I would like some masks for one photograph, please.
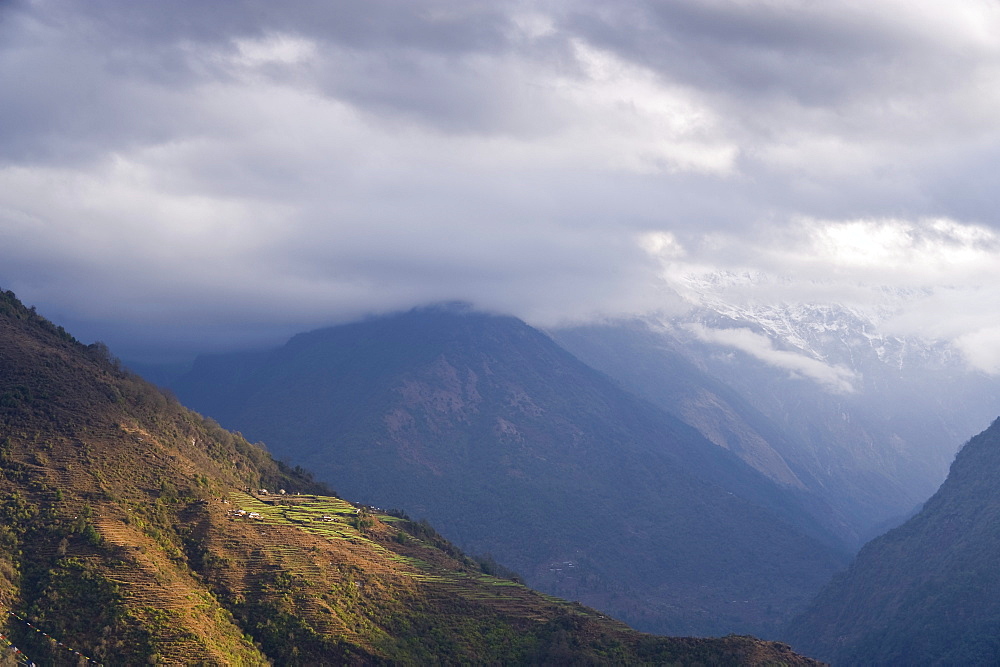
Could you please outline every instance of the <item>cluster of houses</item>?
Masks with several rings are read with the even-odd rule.
[[[576,567],[576,563],[572,561],[566,561],[558,563],[553,563],[549,565],[549,571],[561,574],[565,570],[572,570]]]
[[[269,495],[272,493],[268,489],[264,488],[256,490],[256,495]],[[287,494],[286,490],[282,488],[275,492],[280,495],[285,495]],[[299,495],[297,492],[293,495]]]
[[[262,520],[263,518],[262,514],[258,512],[251,511],[247,511],[242,509],[232,509],[227,511],[227,515],[234,517],[243,518]]]

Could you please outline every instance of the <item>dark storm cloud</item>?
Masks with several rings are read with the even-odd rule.
[[[946,86],[957,71],[975,69],[988,46],[943,12],[932,12],[927,3],[865,2],[727,2],[678,0],[671,2],[630,2],[631,11],[616,11],[614,7],[568,15],[565,22],[586,39],[658,71],[671,80],[682,81],[742,103],[773,97],[789,98],[808,106],[840,108],[856,97],[892,96],[901,89],[912,88],[925,94],[935,86]],[[968,5],[951,13],[960,16]],[[982,8],[988,14],[993,11],[983,3]]]
[[[430,52],[451,53],[496,49],[505,42],[504,33],[509,19],[490,2],[409,2],[405,0],[372,0],[362,3],[332,3],[321,0],[276,3],[265,0],[252,0],[235,3],[216,3],[187,0],[165,3],[149,0],[126,2],[119,0],[97,0],[83,4],[67,0],[57,0],[52,2],[24,2],[12,7],[44,23],[73,22],[76,30],[82,21],[106,36],[112,35],[139,47],[171,47],[180,41],[208,44],[224,42],[235,37],[259,37],[272,32],[290,32],[364,49],[378,48],[387,44]]]
[[[987,146],[995,145],[995,124],[984,116],[982,86],[997,80],[997,5],[971,2],[940,13],[929,3],[678,2],[629,2],[629,10],[608,9],[568,12],[563,19],[570,28],[593,43],[656,71],[666,81],[683,82],[707,95],[723,117],[733,120],[726,128],[743,147],[744,168],[758,180],[759,194],[806,211],[811,204],[821,206],[834,192],[844,204],[838,214],[919,212],[926,204],[938,214],[948,210],[954,199],[935,185],[941,175],[939,146],[945,142],[950,173],[963,182],[973,201],[987,197],[993,183],[977,187],[964,180],[967,173],[974,184],[982,179],[975,136]],[[816,148],[839,149],[837,154],[814,153],[816,161],[830,166],[817,176],[809,173],[812,166],[794,162],[790,171],[773,161],[774,148],[791,148],[815,139],[826,139]],[[979,222],[996,224],[987,207],[961,206]],[[853,160],[866,149],[865,162],[843,174],[833,162]],[[815,201],[796,202],[798,192],[816,197]]]
[[[974,292],[982,281],[960,266],[989,267],[995,253],[994,167],[1000,144],[1000,20],[994,6],[977,3],[746,0],[591,2],[195,2],[37,0],[0,4],[0,285],[87,331],[135,350],[239,345],[373,312],[439,300],[462,299],[544,323],[675,307],[678,276],[723,269],[794,273],[802,282],[782,294],[837,293],[857,298],[859,284],[926,287],[945,278]],[[940,334],[985,345],[997,314],[992,311],[961,329]],[[942,299],[898,321],[914,328],[946,307]],[[923,274],[904,270],[916,260],[932,268]]]
[[[506,48],[506,17],[479,3],[425,3],[375,1],[362,3],[295,3],[249,2],[239,4],[100,0],[93,2],[24,2],[4,6],[0,28],[6,60],[0,73],[4,102],[3,158],[21,162],[50,159],[58,162],[88,157],[142,142],[164,142],[195,131],[212,132],[212,127],[199,127],[197,113],[184,113],[185,95],[194,87],[210,81],[225,81],[233,75],[225,64],[196,56],[198,49],[232,54],[237,41],[287,33],[314,39],[325,49],[344,50],[355,66],[345,69],[343,61],[318,64],[314,84],[358,103],[397,109],[443,124],[468,125],[470,116],[495,113],[486,93],[497,93],[472,72],[464,74],[442,62],[469,53],[495,52]],[[276,66],[272,76],[279,79],[288,72]]]

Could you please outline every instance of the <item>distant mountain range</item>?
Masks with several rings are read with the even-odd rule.
[[[716,275],[689,284],[686,294],[693,307],[683,315],[612,322],[549,332],[561,345],[592,366],[608,374],[626,388],[678,416],[779,484],[806,490],[831,511],[823,523],[852,549],[909,516],[940,484],[959,445],[988,424],[1000,409],[1000,381],[968,369],[955,351],[943,343],[882,334],[884,313],[829,304],[747,304],[725,299],[726,289],[743,288],[752,276]]]
[[[415,516],[425,516],[462,547],[477,553],[488,553],[543,590],[591,604],[646,630],[677,634],[769,633],[794,614],[847,558],[830,526],[835,511],[811,494],[789,466],[785,480],[763,473],[676,417],[626,391],[517,319],[439,306],[299,335],[282,347],[269,351],[201,357],[173,387],[183,402],[258,441],[291,464],[304,466],[346,495],[381,507],[402,507]]]
[[[847,572],[837,577],[786,633],[798,648],[839,665],[996,665],[1000,660],[1000,569],[996,566],[1000,548],[1000,419],[961,448],[946,481],[915,517],[865,546]]]
[[[472,560],[443,539],[428,525],[340,499],[304,474],[275,463],[265,451],[189,410],[121,367],[102,345],[85,346],[19,302],[11,292],[0,292],[0,660],[5,664],[355,664],[813,664],[782,645],[747,638],[671,639],[640,634],[592,609],[539,594],[510,579],[488,559]],[[418,354],[429,377],[410,376],[402,386],[404,406],[423,405],[419,427],[390,409],[386,448],[404,448],[416,468],[445,463],[419,448],[410,430],[447,429],[441,418],[479,401],[462,374],[453,375],[429,347]],[[650,508],[637,506],[624,513],[600,514],[600,502],[591,502],[586,522],[595,541],[604,540],[616,524],[649,521]],[[341,458],[342,467],[376,480],[385,457]],[[369,359],[374,377],[390,375],[399,361],[385,341],[370,341],[385,354]],[[310,354],[307,336],[293,355],[298,371],[325,367],[326,357]],[[538,457],[513,458],[503,470],[533,476]],[[337,398],[373,389],[373,382],[336,388]],[[596,445],[581,435],[573,454],[583,459]],[[671,483],[682,478],[621,480],[621,485]],[[534,412],[529,396],[509,394],[526,415]],[[712,517],[713,505],[742,504],[722,497],[698,507]],[[248,396],[232,383],[227,400],[240,405]],[[749,521],[763,512],[749,507],[732,515]],[[311,394],[316,403],[342,410],[329,396]],[[490,421],[506,439],[517,440],[503,422]],[[493,495],[492,513],[503,513],[502,495]],[[774,527],[768,537],[781,544],[786,530]],[[352,453],[327,450],[328,463]],[[788,544],[789,552],[809,556],[808,548]],[[526,439],[531,421],[513,425]],[[452,392],[429,389],[438,377]],[[477,454],[459,451],[451,440],[451,457]],[[285,385],[294,400],[302,400],[295,386]],[[539,508],[523,505],[515,509],[529,514]]]

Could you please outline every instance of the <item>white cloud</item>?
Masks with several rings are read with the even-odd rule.
[[[948,219],[930,219],[913,222],[895,219],[862,219],[839,222],[808,221],[803,224],[809,227],[813,249],[833,265],[848,270],[862,270],[883,275],[882,283],[891,284],[893,276],[901,276],[907,283],[937,285],[986,270],[1000,271],[996,261],[1000,255],[1000,239],[994,231],[979,225],[964,224]]]
[[[249,67],[257,67],[269,64],[292,65],[300,64],[313,59],[316,55],[316,45],[314,41],[293,35],[275,33],[262,38],[238,38],[234,40],[237,51],[237,55],[233,59],[236,64]]]
[[[639,240],[639,244],[647,253],[658,258],[670,260],[680,258],[685,255],[685,250],[673,233],[666,231],[654,231],[640,235]]]
[[[850,393],[854,391],[855,373],[846,367],[828,364],[822,361],[793,351],[776,349],[772,341],[766,336],[745,328],[720,329],[710,328],[697,323],[690,323],[684,326],[699,339],[703,341],[738,349],[770,365],[789,371],[792,377],[808,378],[818,383],[833,393]]]
[[[680,283],[686,275],[722,270],[756,272],[780,276],[796,276],[799,283],[862,285],[874,289],[889,287],[916,289],[956,286],[985,286],[1000,278],[1000,236],[990,227],[943,218],[908,220],[893,218],[869,218],[842,220],[798,218],[784,224],[775,222],[737,231],[687,235],[682,256],[678,253],[681,243],[674,234],[659,235],[652,232],[638,241],[643,248],[661,261],[665,280]],[[785,281],[767,286],[780,289],[789,283]]]
[[[987,227],[940,217],[916,220],[866,218],[849,220],[800,219],[784,227],[769,226],[751,234],[714,234],[693,238],[682,247],[673,235],[648,234],[639,241],[644,250],[660,260],[662,280],[693,300],[703,299],[702,291],[710,284],[713,299],[737,305],[778,303],[839,304],[862,309],[880,322],[882,334],[919,337],[926,340],[948,342],[961,352],[971,368],[990,373],[1000,373],[992,345],[1000,328],[1000,234]],[[763,338],[747,339],[731,332],[727,343],[759,356],[767,351]],[[712,276],[735,271],[732,280]],[[716,342],[725,342],[716,333],[710,334]]]
[[[972,367],[990,374],[1000,374],[1000,326],[987,327],[960,335],[956,340],[956,345],[961,351]]]
[[[574,142],[589,143],[599,148],[604,155],[597,154],[593,157],[613,166],[641,173],[655,173],[663,171],[691,171],[722,175],[730,174],[734,170],[738,147],[725,137],[714,110],[692,90],[662,80],[655,72],[620,58],[611,52],[599,49],[578,38],[572,41],[573,52],[585,75],[584,79],[557,77],[551,84],[573,109],[573,117],[584,121],[579,132],[574,133]]]

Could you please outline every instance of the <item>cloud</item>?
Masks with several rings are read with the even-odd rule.
[[[784,223],[777,222],[738,232],[720,231],[679,239],[675,234],[651,233],[640,241],[646,250],[661,261],[665,280],[681,282],[686,275],[728,268],[733,271],[757,272],[798,277],[803,284],[839,282],[870,286],[875,289],[894,287],[913,289],[984,285],[1000,275],[1000,234],[985,225],[961,222],[948,218],[933,218],[910,220],[895,218],[866,218],[839,220],[796,218]]]
[[[973,367],[990,374],[1000,374],[1000,325],[976,330],[960,335],[956,340],[956,344]]]
[[[987,3],[760,0],[508,3],[382,0],[347,3],[242,1],[230,3],[33,0],[0,4],[0,285],[75,326],[124,342],[188,337],[192,346],[224,346],[257,330],[261,338],[428,301],[463,299],[543,324],[674,307],[683,274],[747,270],[797,278],[755,289],[754,298],[878,300],[884,286],[924,293],[891,321],[894,327],[937,332],[953,341],[996,325],[990,313],[946,329],[936,324],[970,293],[995,303],[997,157],[1000,153],[998,11]]]
[[[854,389],[853,382],[857,375],[847,367],[832,365],[797,352],[776,349],[772,341],[766,336],[745,328],[720,329],[710,328],[697,323],[689,323],[684,326],[700,340],[737,349],[748,354],[765,363],[789,371],[792,377],[807,378],[816,382],[831,392],[841,394],[852,393]]]
[[[643,248],[661,263],[661,279],[695,304],[708,299],[724,304],[811,304],[834,303],[860,309],[880,325],[881,333],[951,343],[973,369],[991,373],[1000,372],[989,347],[1000,325],[1000,305],[995,296],[995,285],[1000,284],[1000,235],[989,227],[942,218],[915,220],[865,218],[852,220],[799,219],[785,226],[772,226],[747,235],[716,233],[695,244],[683,245],[672,235],[651,234],[643,239]],[[732,278],[718,277],[727,271]]]

